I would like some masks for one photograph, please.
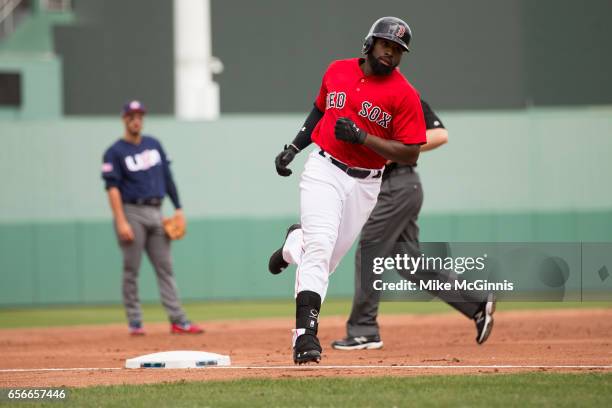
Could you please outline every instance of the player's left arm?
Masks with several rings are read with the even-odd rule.
[[[367,134],[363,144],[373,150],[380,155],[388,160],[402,164],[412,165],[416,165],[421,149],[421,144],[404,144],[398,141],[384,139],[373,135]]]
[[[350,143],[357,144],[362,144],[373,150],[380,155],[390,161],[410,165],[415,165],[419,156],[421,143],[410,144],[406,144],[396,140],[391,140],[385,139],[372,135],[361,129],[349,118],[342,117],[337,120],[335,127],[335,135],[337,139]]]
[[[166,192],[173,204],[175,208],[175,217],[185,222],[184,219],[184,215],[179,197],[178,190],[175,183],[170,167],[170,161],[160,143],[159,147],[162,158],[162,163],[163,169],[166,188]]]
[[[365,145],[389,161],[415,166],[419,156],[421,145],[426,143],[425,126],[424,117],[417,92],[411,90],[402,96],[398,103],[393,120],[393,140],[385,139],[368,133],[360,128],[350,119],[342,117],[337,120],[335,127],[335,135],[337,139],[352,143]]]

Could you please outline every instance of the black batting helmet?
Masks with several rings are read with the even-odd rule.
[[[409,52],[409,45],[412,35],[411,30],[407,23],[400,19],[395,17],[382,17],[374,22],[365,38],[362,52],[365,54],[369,53],[374,43],[374,38],[383,38],[394,42],[398,44],[407,52]]]

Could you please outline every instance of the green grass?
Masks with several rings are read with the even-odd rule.
[[[110,306],[74,306],[39,308],[0,309],[0,329],[7,328],[60,326],[96,324],[124,323],[125,319],[122,305]],[[190,318],[198,322],[214,320],[263,318],[270,317],[290,317],[294,315],[294,301],[239,301],[231,302],[187,303],[185,308]],[[382,302],[381,307],[381,314],[425,314],[451,312],[452,310],[447,304],[436,302]],[[500,302],[497,310],[519,310],[612,307],[611,302],[565,302],[561,303],[551,302]],[[341,315],[348,316],[351,304],[349,299],[330,299],[325,302],[322,312],[323,316]],[[167,320],[164,310],[157,303],[143,306],[145,322],[163,322]]]
[[[260,407],[367,407],[434,406],[493,407],[499,406],[590,407],[612,406],[612,373],[564,374],[541,373],[494,375],[399,377],[287,379],[274,380],[250,379],[230,381],[182,382],[142,385],[102,386],[71,390],[69,400],[60,406],[97,407],[232,407],[237,406]],[[19,403],[19,407],[41,406],[45,404]]]

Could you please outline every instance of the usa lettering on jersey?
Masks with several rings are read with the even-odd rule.
[[[374,106],[371,102],[367,101],[363,101],[362,104],[361,109],[358,113],[359,116],[366,118],[384,128],[388,128],[391,120],[392,120],[392,115],[384,111],[378,106]]]
[[[326,109],[337,108],[337,109],[341,109],[345,106],[346,102],[346,93],[342,92],[330,92],[327,94],[326,101]]]
[[[133,172],[140,171],[144,171],[149,169],[161,163],[161,156],[157,149],[150,149],[142,152],[133,156],[127,156],[124,158],[127,169]]]

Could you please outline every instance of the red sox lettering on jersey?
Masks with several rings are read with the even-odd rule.
[[[345,106],[346,98],[346,93],[342,92],[329,92],[326,99],[326,109],[329,109],[334,108],[341,109]]]
[[[336,139],[334,135],[334,126],[338,118],[347,117],[354,121],[358,127],[370,134],[387,139],[397,140],[405,144],[421,144],[426,142],[425,131],[425,124],[418,93],[397,69],[387,76],[365,76],[360,67],[360,58],[336,61],[331,64],[324,75],[319,93],[314,104],[325,114],[312,133],[312,140],[328,153],[350,166],[375,169],[384,166],[386,159],[364,145],[347,146],[345,142]]]
[[[379,107],[374,105],[368,101],[363,101],[359,112],[359,116],[366,118],[384,128],[388,128],[390,122],[393,116],[386,112],[385,112]],[[346,93],[342,92],[328,92],[326,99],[326,110],[333,108],[340,109],[344,108],[346,101]]]
[[[389,123],[393,117],[389,113],[385,112],[379,107],[374,105],[368,101],[362,102],[362,107],[358,114],[358,115],[368,119],[373,122],[374,122],[385,129],[389,127]]]

